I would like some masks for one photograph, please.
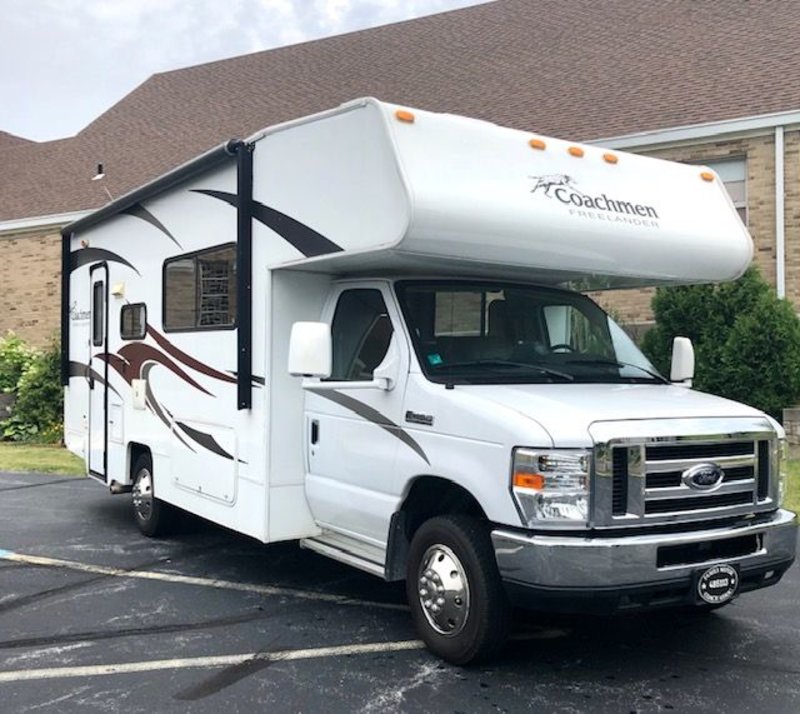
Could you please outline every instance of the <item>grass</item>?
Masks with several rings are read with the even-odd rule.
[[[784,504],[784,507],[796,513],[800,513],[800,459],[795,458],[787,461],[787,492]]]
[[[58,446],[17,444],[7,443],[0,443],[0,471],[17,472],[34,472],[50,474],[73,475],[86,473],[83,461],[64,448]]]

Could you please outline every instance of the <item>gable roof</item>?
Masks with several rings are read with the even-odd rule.
[[[4,131],[0,131],[0,150],[8,147],[34,143],[30,140]]]
[[[92,208],[108,201],[102,183],[115,197],[233,136],[245,137],[266,126],[332,107],[359,96],[370,95],[410,106],[476,117],[520,129],[582,140],[800,108],[800,54],[797,50],[796,29],[800,24],[800,3],[717,0],[604,0],[497,0],[489,3],[371,29],[154,75],[71,139],[0,147],[0,220]],[[106,180],[92,183],[97,163],[104,163]]]

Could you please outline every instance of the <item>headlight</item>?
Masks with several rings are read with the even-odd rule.
[[[515,450],[513,457],[512,480],[512,491],[524,523],[530,527],[545,525],[569,527],[587,525],[589,511],[589,478],[591,463],[591,451],[576,449],[566,450],[537,450],[520,448]]]

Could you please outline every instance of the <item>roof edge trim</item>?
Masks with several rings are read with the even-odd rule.
[[[0,221],[0,236],[4,236],[15,233],[26,233],[49,227],[62,226],[78,220],[90,214],[92,210],[88,209],[57,214],[53,214]]]
[[[759,132],[768,133],[777,126],[789,127],[796,125],[800,128],[800,110],[794,110],[726,120],[673,127],[591,140],[586,143],[617,149],[638,148],[657,145],[710,139],[725,135]]]
[[[65,226],[61,232],[64,236],[88,229],[122,212],[140,202],[159,194],[208,170],[228,160],[234,160],[237,154],[237,148],[244,142],[236,137],[202,154],[112,201],[95,211]]]

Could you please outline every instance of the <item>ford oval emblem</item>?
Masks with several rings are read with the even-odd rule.
[[[722,468],[716,464],[712,463],[702,463],[694,466],[684,471],[681,477],[684,484],[690,488],[697,490],[707,491],[715,489],[721,485],[724,478],[724,472]]]

